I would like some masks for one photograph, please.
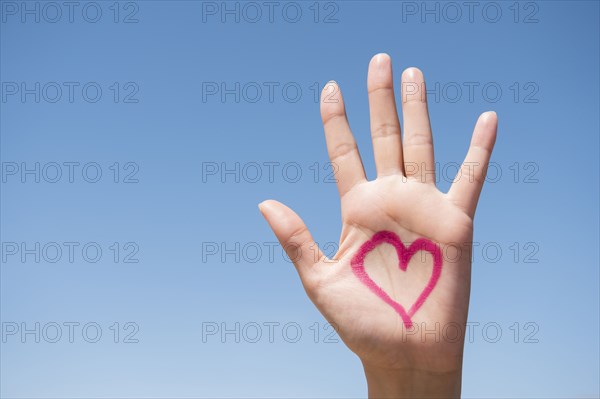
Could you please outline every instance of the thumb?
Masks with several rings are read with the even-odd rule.
[[[259,209],[267,221],[283,248],[298,270],[301,275],[317,263],[326,258],[315,242],[306,226],[300,217],[292,210],[283,204],[273,200],[268,200],[259,204]]]

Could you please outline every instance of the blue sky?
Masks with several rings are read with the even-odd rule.
[[[494,109],[501,120],[493,160],[497,174],[484,188],[475,223],[475,252],[469,320],[475,331],[465,350],[463,393],[466,397],[598,397],[599,393],[598,119],[599,99],[599,3],[594,1],[480,2],[471,10],[461,2],[346,1],[253,3],[184,1],[78,2],[71,9],[60,3],[0,1],[0,25],[1,241],[1,397],[182,397],[223,396],[358,397],[367,395],[359,360],[339,342],[307,298],[292,265],[283,257],[256,204],[271,197],[292,206],[306,221],[317,241],[332,252],[340,234],[338,192],[329,179],[328,161],[315,93],[331,78],[339,82],[368,175],[374,177],[366,91],[367,64],[374,54],[385,51],[392,56],[396,83],[404,67],[419,66],[427,78],[437,161],[446,174],[438,186],[447,191],[452,163],[462,161],[478,114]]]

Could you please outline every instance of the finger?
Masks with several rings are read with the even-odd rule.
[[[424,79],[422,72],[416,68],[409,68],[402,73],[402,110],[404,122],[404,135],[403,142],[404,168],[407,177],[412,177],[422,182],[431,183],[435,183],[435,175],[433,143],[427,104],[426,91]]]
[[[498,120],[495,112],[486,112],[481,115],[476,124],[469,149],[466,157],[454,181],[448,194],[452,200],[468,214],[473,217],[475,212],[476,206],[483,186],[489,162],[496,138]]]
[[[368,78],[368,84],[371,130],[377,172],[379,176],[402,173],[403,166],[401,140],[401,131],[394,94],[391,58],[386,54],[379,54],[373,57],[369,65]]]
[[[274,233],[289,257],[296,267],[304,282],[306,274],[315,264],[326,260],[325,256],[314,241],[306,226],[300,217],[292,210],[283,204],[273,200],[268,200],[259,204],[259,209],[269,224]]]
[[[333,167],[336,171],[336,177],[340,196],[342,196],[358,183],[366,180],[365,173],[355,140],[350,129],[347,119],[343,100],[340,89],[336,82],[331,81],[326,84],[321,95],[321,112],[325,133],[329,157]]]

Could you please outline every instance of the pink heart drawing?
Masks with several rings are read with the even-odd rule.
[[[362,283],[368,287],[371,291],[394,309],[401,317],[406,327],[408,328],[412,327],[412,316],[418,311],[430,294],[436,285],[441,274],[442,264],[442,255],[438,246],[431,241],[424,238],[420,238],[415,241],[407,248],[395,233],[388,231],[380,231],[369,240],[363,244],[351,260],[351,266],[354,273]],[[373,250],[380,245],[385,243],[390,244],[395,247],[399,260],[399,266],[402,271],[406,271],[410,259],[419,251],[425,251],[430,253],[433,257],[433,270],[430,278],[427,284],[415,302],[407,312],[401,304],[395,301],[380,287],[374,282],[365,270],[364,263],[366,256]]]

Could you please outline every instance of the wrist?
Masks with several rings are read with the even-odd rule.
[[[437,372],[415,369],[384,369],[363,363],[365,374],[367,381],[369,398],[460,398],[461,386],[462,368],[458,366],[455,370],[443,372]]]

